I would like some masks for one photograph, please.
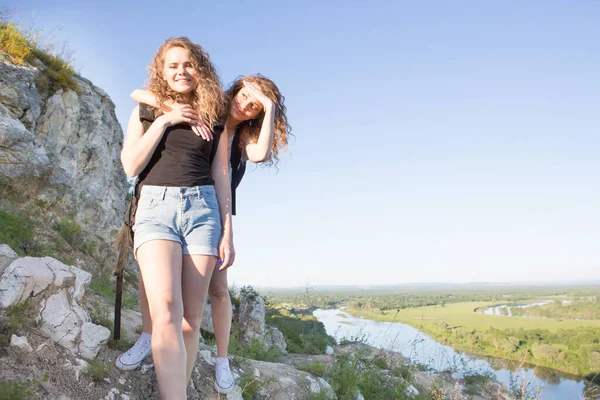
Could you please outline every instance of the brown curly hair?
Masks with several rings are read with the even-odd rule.
[[[246,81],[257,86],[260,91],[275,103],[274,130],[274,137],[270,156],[260,164],[268,166],[276,165],[279,161],[279,150],[286,150],[288,146],[288,140],[293,136],[291,132],[292,128],[288,122],[286,114],[287,110],[284,104],[285,98],[281,93],[273,81],[259,74],[254,75],[237,77],[225,94],[226,102],[226,110],[230,110],[231,103],[236,94],[243,88],[243,81]],[[258,140],[264,117],[264,110],[263,110],[253,119],[241,122],[237,127],[236,131],[240,136],[240,147],[244,150],[245,144],[255,142]]]
[[[196,87],[189,102],[196,111],[213,126],[220,123],[225,109],[225,98],[221,84],[215,68],[209,59],[208,55],[201,46],[192,42],[186,37],[168,38],[158,49],[149,68],[148,89],[156,96],[159,110],[164,109],[164,102],[168,100],[175,101],[181,101],[181,95],[172,90],[163,78],[165,58],[165,53],[172,48],[179,47],[186,49],[190,53],[191,63],[195,70]]]

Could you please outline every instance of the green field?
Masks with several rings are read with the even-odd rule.
[[[485,356],[499,357],[544,366],[594,379],[600,370],[600,320],[586,320],[547,318],[529,318],[509,316],[487,315],[474,311],[499,304],[498,302],[463,302],[451,304],[389,310],[348,308],[344,310],[351,314],[374,320],[405,323],[419,329],[440,341],[458,349]]]
[[[492,327],[496,329],[517,329],[522,328],[527,330],[536,329],[542,329],[552,331],[556,331],[560,329],[575,329],[581,327],[600,327],[600,320],[564,320],[553,318],[529,318],[491,315],[475,312],[475,309],[493,306],[499,304],[490,302],[466,302],[452,304],[412,308],[407,308],[399,310],[388,310],[376,312],[372,310],[349,308],[344,310],[355,316],[361,316],[373,320],[393,322],[401,322],[418,328],[422,326],[426,328],[436,326],[445,321],[451,328],[459,326],[481,330],[486,330]]]

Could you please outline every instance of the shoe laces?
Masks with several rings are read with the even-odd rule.
[[[226,361],[222,363],[217,363],[216,366],[215,365],[217,374],[222,382],[221,383],[227,385],[225,386],[229,386],[234,383],[233,382],[233,377],[231,373],[229,365]]]
[[[128,350],[125,354],[126,356],[130,357],[135,356],[135,358],[138,358],[145,354],[151,346],[151,342],[148,340],[137,340],[133,347]]]

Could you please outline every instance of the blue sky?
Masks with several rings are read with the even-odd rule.
[[[134,104],[129,98],[130,91],[144,84],[148,64],[159,45],[170,36],[186,36],[205,47],[217,67],[225,88],[238,75],[260,72],[276,82],[287,99],[288,114],[296,139],[276,170],[251,167],[238,192],[238,215],[234,220],[237,261],[229,276],[234,285],[279,286],[334,284],[392,284],[409,282],[550,281],[600,279],[600,201],[598,148],[600,144],[600,0],[557,1],[385,1],[211,2],[39,1],[19,0],[5,5],[13,19],[45,31],[54,42],[68,41],[77,71],[110,94],[123,127]]]

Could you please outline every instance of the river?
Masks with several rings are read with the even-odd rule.
[[[323,323],[328,334],[332,336],[337,340],[345,339],[354,340],[360,339],[375,347],[398,352],[414,362],[424,364],[435,371],[452,370],[464,373],[490,371],[495,375],[497,380],[509,388],[511,377],[531,383],[531,392],[534,393],[536,389],[541,391],[540,400],[579,400],[584,398],[584,393],[589,393],[590,384],[580,377],[572,376],[545,367],[523,367],[515,375],[514,370],[514,363],[499,359],[478,357],[454,350],[449,346],[440,343],[411,326],[406,324],[374,321],[355,317],[339,309],[330,310],[322,309],[316,309],[313,314],[319,321]]]

